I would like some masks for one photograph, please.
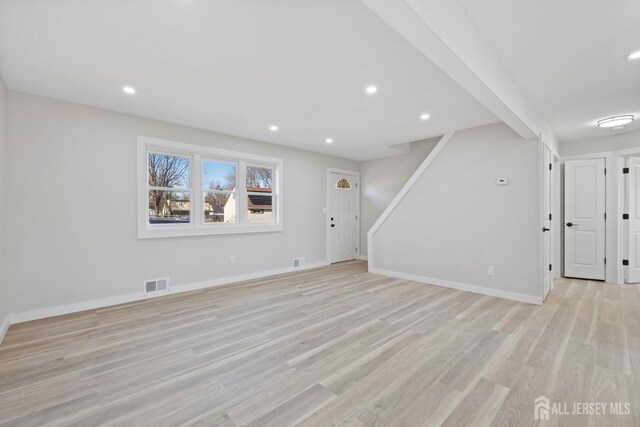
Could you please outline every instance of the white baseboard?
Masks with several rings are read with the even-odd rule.
[[[256,279],[303,270],[317,268],[329,265],[329,262],[323,261],[322,262],[310,263],[298,268],[288,267],[270,270],[259,272],[227,277],[188,284],[175,286],[170,289],[170,294],[185,292],[207,288]]]
[[[366,255],[361,255],[357,258],[360,260],[368,261],[366,260],[368,260],[368,256]]]
[[[11,314],[10,319],[11,324],[19,323],[88,310],[97,309],[130,302],[138,301],[146,299],[163,297],[168,295],[235,283],[298,271],[316,268],[329,265],[326,261],[307,264],[299,268],[288,267],[221,278],[196,283],[172,286],[168,293],[161,294],[154,296],[145,295],[144,292],[122,295],[41,309]],[[6,321],[8,329],[9,321],[9,317]]]
[[[10,325],[10,317],[8,314],[0,325],[0,344],[1,344],[7,332]]]
[[[456,282],[432,278],[406,273],[399,272],[376,268],[369,267],[369,272],[402,279],[459,290],[485,295],[521,302],[537,305],[542,305],[542,298],[519,293],[501,290]]]

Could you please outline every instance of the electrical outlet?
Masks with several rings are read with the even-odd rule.
[[[236,257],[235,255],[231,255],[230,258],[230,262],[231,264],[235,264],[236,262]]]
[[[487,274],[490,276],[495,276],[496,274],[495,266],[488,266]]]

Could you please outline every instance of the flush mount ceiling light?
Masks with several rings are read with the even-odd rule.
[[[628,55],[627,58],[629,60],[633,60],[640,59],[640,50],[638,51],[636,51]]]
[[[378,90],[376,86],[372,85],[371,85],[366,88],[366,93],[369,94],[375,94],[377,91]]]
[[[420,115],[420,119],[424,121],[424,120],[428,120],[430,118],[430,114],[426,113],[424,113]]]
[[[598,127],[605,128],[614,128],[618,127],[623,126],[630,123],[634,120],[634,115],[621,115],[619,116],[614,116],[602,119],[597,122]]]
[[[123,90],[124,93],[130,95],[134,95],[136,92],[135,88],[134,88],[131,86],[124,86],[122,90]]]
[[[333,143],[333,139],[332,138],[328,138],[324,141],[328,144],[332,144]]]
[[[277,125],[270,125],[269,128],[269,130],[273,132],[278,131],[278,129],[279,129]]]

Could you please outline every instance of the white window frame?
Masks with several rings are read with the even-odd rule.
[[[282,203],[282,177],[283,163],[281,159],[221,149],[206,146],[196,145],[138,135],[137,152],[138,205],[138,239],[230,234],[273,232],[283,231]],[[190,224],[149,224],[149,215],[148,152],[186,157],[190,158],[190,187],[181,191],[188,191],[190,195]],[[237,163],[236,177],[237,213],[236,223],[204,223],[204,195],[207,191],[203,187],[203,160]],[[246,169],[247,165],[273,168],[272,210],[273,222],[248,222],[247,213]]]

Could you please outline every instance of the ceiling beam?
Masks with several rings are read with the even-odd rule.
[[[454,80],[458,84],[525,139],[541,137],[554,148],[556,143],[552,130],[523,92],[492,49],[469,19],[456,0],[362,0],[370,9],[386,22]]]

